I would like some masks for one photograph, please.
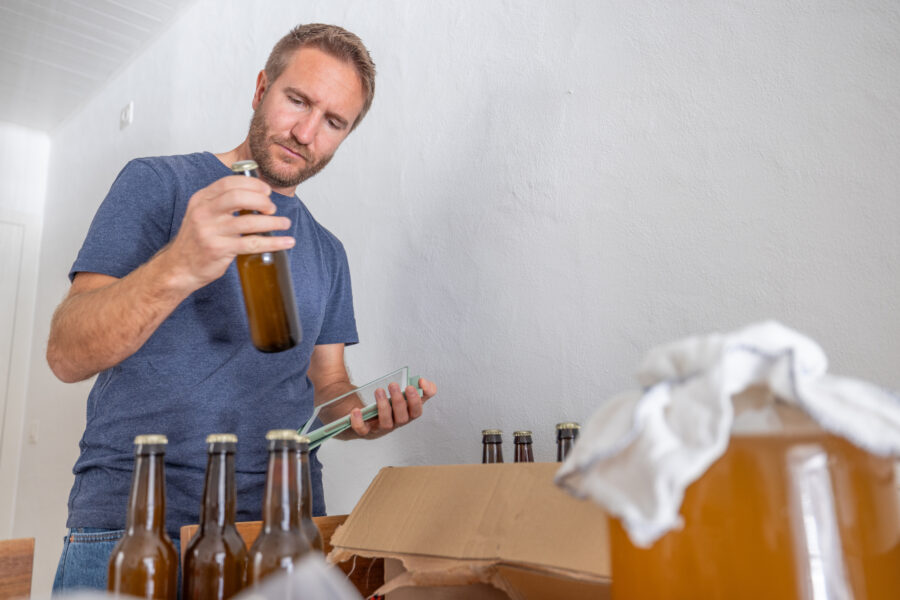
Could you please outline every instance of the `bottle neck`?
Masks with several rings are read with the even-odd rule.
[[[515,444],[515,462],[534,462],[532,446],[532,441],[517,441]]]
[[[300,519],[312,519],[312,500],[311,477],[308,452],[302,452],[298,451],[297,455],[298,473],[297,472],[299,490],[298,499],[299,506],[298,507]]]
[[[296,449],[285,446],[280,448],[270,449],[265,494],[263,506],[263,527],[267,530],[276,529],[289,530],[298,528],[298,517],[296,508],[298,495]]]
[[[165,487],[164,454],[160,453],[135,455],[135,463],[126,521],[126,527],[128,531],[141,530],[163,532],[165,524]]]
[[[213,527],[221,528],[228,524],[234,524],[236,516],[236,496],[234,454],[223,451],[209,453],[200,516],[200,528]]]
[[[503,463],[502,450],[502,444],[498,442],[484,442],[483,447],[483,456],[482,463]]]
[[[565,460],[574,443],[574,439],[571,437],[560,437],[557,442],[558,446],[557,453],[557,461],[561,462]]]

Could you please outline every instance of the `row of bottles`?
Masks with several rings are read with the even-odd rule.
[[[270,574],[281,571],[291,571],[295,562],[312,550],[323,551],[322,537],[312,518],[312,499],[309,462],[309,439],[291,430],[271,430],[266,435],[269,456],[262,511],[263,525],[249,552],[235,525],[236,510],[235,457],[237,438],[234,434],[213,434],[206,438],[208,457],[198,530],[183,550],[182,596],[184,600],[206,598],[224,599],[236,595],[242,588],[252,586]],[[135,462],[124,536],[114,548],[109,560],[108,591],[149,599],[176,598],[178,558],[173,544],[165,529],[165,489],[164,458],[167,439],[162,435],[140,435],[135,438]]]
[[[503,463],[502,442],[502,431],[498,429],[484,429],[482,433],[482,463]],[[556,425],[557,455],[557,461],[562,462],[567,456],[578,436],[580,428],[579,423],[569,422],[564,422]],[[533,436],[531,431],[526,430],[514,431],[514,459],[515,463],[526,462],[534,462],[533,447]]]

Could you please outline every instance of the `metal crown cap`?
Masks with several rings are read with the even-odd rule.
[[[486,430],[482,430],[482,435],[500,435],[502,434],[502,430],[498,429],[484,429]]]
[[[237,443],[238,439],[235,434],[227,433],[219,433],[215,434],[209,434],[206,438],[206,443],[210,444],[213,443]]]
[[[134,444],[137,445],[163,444],[164,445],[168,443],[167,437],[162,434],[143,434],[135,437],[134,440]]]
[[[235,173],[242,173],[249,170],[255,170],[259,168],[256,162],[252,160],[243,160],[235,162],[231,166],[231,170]]]
[[[532,436],[532,431],[528,430],[521,430],[513,432],[514,437],[517,437]]]
[[[557,424],[556,427],[557,430],[570,429],[580,429],[580,425],[575,422],[563,422]]]
[[[267,432],[266,436],[266,440],[271,441],[279,440],[296,441],[297,435],[296,431],[292,429],[275,429]]]

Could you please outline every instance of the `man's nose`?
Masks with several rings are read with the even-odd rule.
[[[292,130],[292,134],[297,141],[301,144],[308,145],[312,143],[315,138],[321,119],[315,115],[307,115],[297,120]]]

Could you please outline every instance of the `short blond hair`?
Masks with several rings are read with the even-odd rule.
[[[270,82],[274,82],[286,68],[294,52],[305,47],[314,47],[352,65],[357,72],[364,91],[364,103],[362,109],[351,127],[351,132],[360,123],[372,104],[375,88],[375,65],[366,47],[358,36],[336,25],[314,23],[296,26],[275,44],[267,60],[265,67],[266,76]]]

